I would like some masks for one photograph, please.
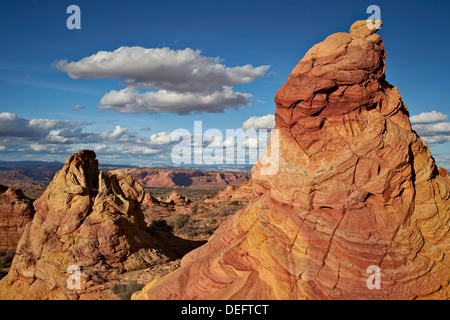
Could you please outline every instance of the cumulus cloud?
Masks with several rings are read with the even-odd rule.
[[[259,117],[255,116],[251,117],[243,123],[242,129],[247,130],[251,129],[255,130],[264,129],[273,129],[275,125],[275,116],[272,114],[267,114],[269,115]]]
[[[410,119],[413,128],[423,139],[429,145],[450,142],[450,122],[445,122],[449,117],[443,113],[432,110],[434,111],[429,112],[425,112],[418,115],[411,116]]]
[[[223,90],[209,93],[189,92],[176,92],[164,90],[152,91],[141,93],[135,88],[128,88],[118,91],[113,90],[102,97],[99,104],[99,108],[113,110],[122,113],[148,113],[171,112],[177,113],[181,115],[189,114],[193,112],[200,112],[219,113],[223,112],[225,108],[232,107],[236,107],[249,104],[250,94],[236,92],[228,87],[224,87]]]
[[[0,115],[0,136],[32,137],[41,136],[46,136],[51,130],[69,128],[71,128],[85,124],[80,121],[57,120],[49,119],[37,119],[27,120],[15,114],[7,112],[2,112]]]
[[[171,142],[171,133],[165,132],[160,132],[156,134],[153,134],[150,138],[150,143],[154,145],[161,145],[170,144]]]
[[[266,65],[255,67],[249,64],[243,66],[229,67],[225,66],[220,58],[203,56],[200,50],[195,50],[188,48],[181,50],[175,50],[168,48],[121,47],[113,52],[101,51],[77,61],[71,62],[64,60],[59,61],[55,67],[65,72],[74,79],[91,79],[114,78],[122,79],[127,88],[119,91],[110,91],[100,101],[99,108],[112,110],[124,113],[140,113],[173,112],[181,114],[188,114],[192,112],[223,112],[225,108],[243,106],[248,105],[251,94],[236,92],[232,89],[234,85],[249,83],[265,75],[270,66]],[[138,88],[148,90],[143,93],[139,93]]]
[[[440,112],[434,111],[434,110],[430,112],[425,112],[421,113],[418,115],[411,116],[410,119],[411,124],[427,124],[439,122],[443,122],[447,120],[448,116]]]
[[[85,107],[81,105],[75,105],[73,108],[74,110],[79,111],[85,109]]]
[[[121,47],[112,52],[102,51],[75,62],[69,62],[62,60],[57,63],[56,67],[75,79],[123,78],[128,86],[135,86],[143,88],[155,88],[181,92],[188,91],[208,91],[215,88],[250,82],[265,75],[270,66],[253,67],[249,65],[234,67],[227,67],[220,63],[221,59],[217,57],[210,57],[202,56],[201,51],[188,48],[181,50],[175,50],[168,48]]]
[[[153,154],[160,152],[160,150],[151,148],[146,146],[136,145],[121,145],[117,146],[103,145],[98,145],[100,146],[96,146],[96,152],[112,154],[131,154],[135,155],[140,154],[146,155]]]

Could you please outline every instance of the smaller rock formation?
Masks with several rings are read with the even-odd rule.
[[[163,201],[166,203],[171,204],[179,206],[183,206],[187,205],[192,202],[188,199],[189,198],[184,197],[175,191],[172,191],[172,192],[166,200]]]
[[[148,232],[140,206],[144,196],[144,189],[126,173],[99,172],[95,152],[84,150],[69,157],[64,166],[56,175],[44,193],[35,203],[36,213],[32,222],[28,224],[18,245],[15,257],[8,275],[0,281],[0,299],[105,299],[114,298],[109,288],[128,272],[128,274],[164,263],[179,257],[179,246],[173,241],[161,241],[161,237]],[[67,286],[69,276],[77,267],[80,273],[80,288]]]
[[[450,176],[447,170],[441,167],[438,168],[439,174],[440,176],[444,178],[450,179]]]
[[[33,201],[25,196],[21,189],[15,188],[10,188],[0,185],[0,250],[5,251],[14,251],[24,231],[25,227],[32,219],[34,214]]]
[[[253,197],[252,180],[243,183],[239,188],[231,185],[226,188],[220,192],[214,197],[206,199],[204,202],[208,204],[220,204],[225,202],[229,203],[230,202],[237,201],[246,203],[250,201]]]

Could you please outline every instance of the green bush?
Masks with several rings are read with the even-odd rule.
[[[235,201],[231,201],[230,205],[234,205],[235,206],[240,204],[239,201],[233,200]]]
[[[15,253],[14,251],[10,251],[6,252],[4,251],[0,251],[0,268],[8,267],[12,261],[14,257]]]
[[[189,224],[191,223],[191,217],[187,215],[179,214],[175,219],[173,225],[175,229],[180,229],[185,227]]]
[[[169,225],[165,219],[157,219],[152,221],[150,225],[150,228],[158,231],[167,232],[171,232],[173,231],[173,227]]]
[[[118,283],[113,285],[110,290],[120,298],[118,299],[125,300],[130,300],[133,293],[134,293],[140,290],[144,287],[144,284],[140,284],[135,281],[131,281],[125,284]]]

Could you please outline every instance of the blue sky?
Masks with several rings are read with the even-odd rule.
[[[427,141],[439,165],[450,168],[450,135],[448,91],[450,68],[448,57],[450,46],[450,1],[255,1],[169,1],[1,0],[0,8],[0,127],[0,160],[65,160],[69,154],[81,148],[95,148],[101,163],[157,165],[167,163],[170,146],[167,133],[179,128],[185,128],[192,132],[195,119],[203,121],[203,129],[216,128],[224,132],[228,128],[240,128],[250,117],[264,127],[266,123],[258,118],[275,113],[273,99],[276,91],[285,81],[290,72],[310,47],[336,32],[347,32],[354,21],[368,18],[367,7],[373,4],[380,6],[383,26],[378,33],[382,36],[388,55],[386,59],[387,80],[398,88],[414,119],[417,130]],[[154,67],[154,77],[139,74],[141,60],[149,55],[170,61],[192,61],[215,76],[206,78],[210,86],[184,82],[186,64],[180,63],[179,68],[168,68],[163,64]],[[81,8],[81,30],[68,30],[66,8],[73,3]],[[98,63],[103,51],[114,58],[115,67],[110,70]],[[145,113],[135,113],[154,103],[164,106]],[[133,100],[124,114],[123,99]],[[127,90],[126,81],[139,85]],[[204,101],[200,108],[188,101]],[[143,60],[142,68],[150,67]],[[183,107],[176,102],[187,101]],[[168,77],[160,76],[165,69]],[[137,60],[125,60],[134,56]]]

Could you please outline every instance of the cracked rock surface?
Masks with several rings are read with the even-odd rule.
[[[429,149],[411,128],[408,111],[397,89],[385,81],[385,51],[381,37],[365,26],[366,21],[356,21],[349,33],[335,33],[310,49],[288,77],[287,81],[277,92],[275,118],[279,136],[279,166],[275,174],[264,175],[262,171],[267,165],[258,160],[252,171],[254,197],[249,206],[224,222],[207,243],[184,257],[180,268],[162,279],[156,279],[135,295],[133,299],[448,299],[450,275],[450,180],[445,170],[437,168]],[[368,278],[373,274],[366,272],[370,266],[380,267],[380,289],[368,288]]]

